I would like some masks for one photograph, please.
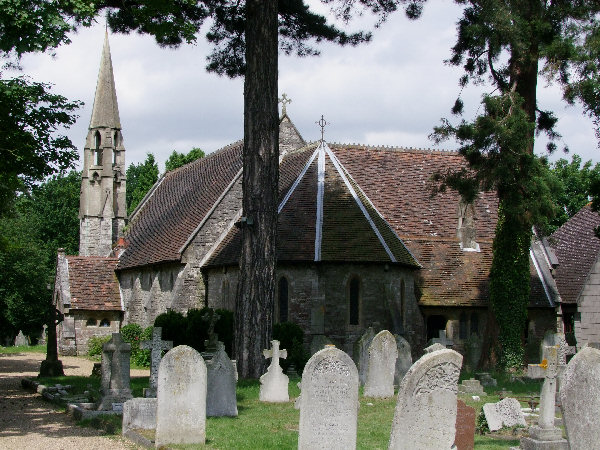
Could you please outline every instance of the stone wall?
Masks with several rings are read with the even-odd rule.
[[[414,348],[423,348],[424,323],[414,293],[413,272],[400,266],[377,264],[357,264],[307,263],[290,265],[280,264],[277,270],[277,287],[282,276],[288,280],[288,320],[301,326],[305,332],[307,346],[314,335],[325,335],[332,340],[343,350],[352,355],[354,343],[368,326],[394,331],[391,309],[396,308],[400,303],[400,288],[402,281],[405,288],[402,319],[405,325],[403,333]],[[231,309],[234,300],[238,274],[238,268],[218,269],[208,270],[208,287],[207,298],[209,307]],[[359,279],[359,312],[357,325],[350,324],[349,309],[349,283],[354,276]],[[275,322],[279,319],[278,292],[276,292],[274,310]]]
[[[80,256],[108,256],[112,250],[113,238],[113,219],[104,219],[97,217],[86,217],[80,220]]]
[[[64,321],[59,325],[58,336],[58,350],[60,355],[86,355],[88,350],[88,341],[91,336],[108,336],[115,332],[119,332],[121,325],[121,312],[117,311],[98,311],[72,310],[65,315]]]
[[[600,342],[600,260],[596,260],[588,277],[578,300],[578,315],[576,313],[574,330],[577,343],[577,348],[580,349],[587,343]]]

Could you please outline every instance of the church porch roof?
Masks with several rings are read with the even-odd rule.
[[[66,256],[68,267],[68,281],[70,292],[70,310],[122,310],[119,286],[115,271],[118,259],[114,257],[86,256]]]

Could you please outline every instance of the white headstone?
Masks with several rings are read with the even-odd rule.
[[[527,425],[519,402],[517,399],[508,397],[496,403],[486,403],[483,407],[483,409],[490,431],[496,431],[504,427],[511,427],[516,425],[525,426]]]
[[[153,327],[152,341],[142,341],[140,347],[143,349],[147,349],[151,350],[151,361],[149,383],[149,387],[145,392],[145,397],[156,397],[157,382],[158,376],[158,370],[163,351],[170,350],[173,346],[173,341],[162,341],[162,327]]]
[[[111,339],[103,345],[103,349],[101,365],[101,398],[99,410],[113,410],[113,403],[122,403],[132,397],[130,386],[130,366],[131,344],[127,343],[123,341],[120,333],[113,333]]]
[[[359,340],[356,342],[354,350],[354,360],[355,360],[359,375],[359,381],[361,385],[364,385],[366,379],[368,363],[368,349],[375,335],[375,333],[372,327],[368,327],[365,331]]]
[[[314,449],[318,448],[337,449],[356,449],[358,405],[358,374],[355,364],[347,354],[331,345],[318,352],[310,358],[303,371],[301,386],[301,394],[299,400],[300,416],[298,449]]]
[[[137,430],[154,430],[156,427],[156,418],[157,398],[132,398],[124,403],[123,408],[122,435],[126,435],[128,431],[132,429]]]
[[[161,361],[158,374],[156,425],[155,443],[157,448],[171,444],[205,444],[207,377],[207,369],[202,357],[195,349],[181,344],[168,352]]]
[[[578,450],[598,448],[600,441],[600,350],[589,347],[583,347],[570,361],[563,376],[563,383],[561,387],[560,394],[562,413],[568,440],[571,450]]]
[[[412,358],[411,349],[410,345],[406,339],[398,335],[396,338],[396,342],[398,354],[396,361],[395,373],[394,378],[394,383],[397,387],[406,373],[412,365]]]
[[[266,373],[260,377],[260,384],[259,400],[265,402],[289,402],[289,397],[288,388],[289,378],[283,372],[279,364],[279,358],[287,358],[287,350],[279,348],[280,342],[276,340],[271,341],[272,346],[271,350],[264,350],[263,354],[265,358],[271,358],[271,363],[268,368]]]
[[[454,443],[457,409],[457,387],[462,361],[462,355],[453,350],[445,349],[426,354],[416,361],[400,383],[389,445],[389,449],[408,449],[412,450],[427,449],[450,449]]]
[[[382,398],[394,397],[394,375],[398,353],[395,338],[389,331],[383,330],[376,335],[371,342],[368,352],[368,359],[367,374],[363,393],[365,397]]]
[[[231,360],[225,351],[224,343],[217,341],[216,346],[217,349],[212,358],[207,364],[208,387],[206,401],[206,414],[210,417],[216,417],[227,416],[234,417],[238,415],[236,393],[236,370]]]

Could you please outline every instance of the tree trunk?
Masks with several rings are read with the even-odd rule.
[[[246,68],[244,88],[243,202],[242,237],[242,249],[235,315],[235,348],[238,370],[241,377],[258,378],[262,373],[264,365],[262,350],[266,348],[272,332],[272,316],[275,280],[278,182],[278,123],[277,100],[278,54],[278,31],[277,0],[247,0],[246,5]]]

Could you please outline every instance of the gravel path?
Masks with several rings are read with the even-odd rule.
[[[120,437],[110,436],[101,436],[101,432],[92,428],[77,426],[70,416],[56,409],[50,404],[41,399],[40,395],[32,393],[21,388],[20,381],[22,377],[34,377],[38,374],[41,361],[45,359],[45,355],[36,353],[23,353],[19,354],[0,354],[0,449],[36,449],[40,450],[59,449],[74,449],[78,450],[97,449],[136,449],[136,446]],[[91,375],[93,362],[82,358],[70,357],[61,357],[66,375]],[[148,376],[149,371],[132,370],[131,376]]]

